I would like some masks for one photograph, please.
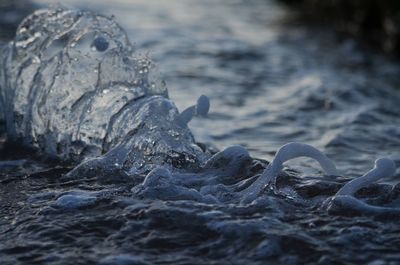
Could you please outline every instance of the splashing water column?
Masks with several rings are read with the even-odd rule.
[[[191,106],[182,111],[179,116],[175,119],[176,123],[180,125],[182,127],[186,127],[189,122],[194,118],[192,117],[198,116],[205,117],[208,113],[210,106],[209,98],[205,95],[201,95],[198,99],[196,105]]]
[[[309,157],[315,159],[321,166],[327,175],[339,175],[335,165],[331,160],[318,150],[310,145],[299,143],[294,142],[283,145],[277,152],[274,158],[264,171],[260,177],[249,187],[242,191],[243,195],[242,203],[250,203],[255,200],[260,192],[268,185],[272,182],[275,182],[278,175],[283,168],[283,163],[289,160],[300,157]]]
[[[388,158],[376,159],[375,163],[374,168],[362,176],[353,180],[349,182],[345,185],[337,192],[335,196],[353,195],[360,189],[382,178],[391,176],[396,172],[396,167],[394,161]]]
[[[328,204],[328,211],[334,211],[337,209],[343,210],[348,209],[364,214],[371,214],[375,215],[384,214],[399,214],[400,210],[397,208],[370,205],[355,197],[354,194],[359,190],[364,187],[377,181],[380,179],[394,175],[396,168],[394,161],[388,158],[380,158],[375,161],[375,167],[362,176],[355,179],[345,184],[331,199],[327,200]]]

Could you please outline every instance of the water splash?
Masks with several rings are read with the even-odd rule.
[[[0,90],[1,108],[6,120],[6,125],[9,139],[37,149],[52,157],[77,163],[86,158],[93,158],[109,152],[111,157],[102,160],[112,160],[126,171],[134,172],[149,171],[153,165],[168,163],[179,167],[179,164],[195,164],[200,162],[207,156],[195,142],[190,130],[181,122],[177,122],[179,113],[173,102],[169,101],[167,90],[163,82],[154,78],[154,65],[147,57],[136,53],[125,32],[113,19],[87,11],[71,10],[60,8],[40,10],[25,19],[19,26],[15,40],[7,45],[3,54]],[[208,99],[200,97],[198,115],[206,115],[209,107]],[[119,150],[119,158],[115,158],[116,150]]]
[[[166,87],[152,78],[153,64],[148,58],[136,54],[124,31],[113,19],[86,11],[78,11],[57,8],[37,11],[22,22],[15,38],[5,49],[2,60],[5,69],[1,76],[1,95],[9,138],[14,141],[22,140],[24,144],[41,150],[51,156],[66,160],[85,161],[65,176],[64,180],[93,175],[106,181],[123,180],[140,175],[147,174],[142,184],[133,189],[134,194],[144,197],[157,197],[167,200],[187,199],[209,203],[241,202],[247,204],[255,201],[271,182],[275,187],[276,179],[282,170],[284,161],[301,156],[308,156],[317,160],[328,175],[338,175],[334,163],[316,149],[308,145],[291,143],[280,148],[272,161],[257,179],[248,172],[249,165],[253,160],[245,149],[239,146],[230,147],[212,156],[210,152],[196,144],[187,124],[195,116],[206,116],[210,107],[209,99],[205,95],[200,96],[196,104],[179,113],[173,102],[169,100]],[[286,194],[292,198],[301,198],[288,188]],[[62,201],[71,202],[77,198],[67,195]]]
[[[172,155],[173,159],[161,166],[165,152],[155,152],[155,142],[131,142],[119,145],[130,127],[123,123],[135,116],[137,120],[155,118],[154,122],[136,135],[143,140],[144,132],[158,133],[158,126],[164,122],[163,102],[173,105],[163,94],[151,99],[146,95],[137,101],[145,102],[136,108],[148,108],[143,117],[130,112],[134,108],[130,105],[113,122],[108,136],[111,142],[104,143],[107,150],[111,148],[107,155],[89,160],[75,171],[77,179],[63,179],[57,170],[24,176],[26,171],[32,171],[29,164],[20,164],[19,175],[8,176],[3,170],[0,188],[2,224],[0,231],[7,236],[0,250],[2,262],[16,264],[16,261],[33,259],[39,263],[54,263],[63,261],[112,264],[116,262],[141,263],[143,259],[164,265],[165,260],[178,264],[214,263],[246,263],[250,260],[255,262],[296,263],[332,263],[344,257],[357,263],[368,263],[371,259],[380,260],[382,255],[369,254],[371,247],[385,247],[384,258],[395,260],[398,252],[396,227],[389,217],[398,206],[399,185],[369,184],[349,198],[360,205],[392,208],[381,212],[382,222],[370,217],[346,218],[337,215],[348,214],[353,208],[338,202],[330,210],[319,206],[333,196],[349,180],[348,176],[315,176],[284,169],[277,174],[275,185],[266,185],[253,201],[243,204],[243,192],[260,178],[269,163],[251,158],[247,150],[238,146],[229,148],[214,155],[206,155],[202,164],[189,156]],[[275,143],[266,141],[258,147],[264,150],[277,150],[282,141],[294,133],[288,129],[288,122],[314,109],[314,114],[306,117],[303,135],[317,134],[309,128],[328,118],[315,115],[317,107],[327,101],[325,95],[319,95],[320,84],[332,84],[331,78],[304,82],[289,79],[292,68],[310,69],[298,62],[298,48],[287,54],[279,43],[279,48],[269,55],[271,46],[261,47],[262,52],[242,43],[238,52],[235,45],[227,47],[233,50],[227,52],[217,44],[219,53],[210,53],[206,63],[215,60],[217,64],[226,67],[219,59],[251,63],[238,65],[238,74],[253,67],[262,77],[246,72],[247,81],[242,95],[228,81],[229,92],[218,98],[225,100],[231,92],[239,94],[241,99],[252,93],[248,91],[267,75],[268,85],[285,78],[294,83],[292,100],[280,94],[280,101],[272,90],[268,98],[276,101],[264,103],[269,99],[261,97],[250,97],[249,103],[256,108],[267,105],[280,114],[260,110],[250,114],[260,122],[271,121],[265,125],[276,130],[275,135],[272,131],[263,132],[246,117],[240,119],[251,135],[268,135],[268,139],[280,139]],[[99,35],[84,41],[88,46],[87,52],[95,52],[99,56],[104,56],[115,46],[107,40],[107,46]],[[218,123],[224,132],[229,131],[222,119],[232,123],[232,131],[244,129],[229,117],[240,117],[239,112],[231,108],[224,115],[217,113],[209,122]],[[360,140],[344,139],[333,133],[332,145],[351,144],[357,151],[358,158],[366,163],[365,146],[360,145]],[[32,63],[39,64],[58,53],[56,44],[43,58],[32,57]],[[107,193],[104,201],[100,196],[107,186],[125,187],[124,191]],[[361,111],[355,122],[359,124],[377,117]],[[355,79],[349,77],[332,83],[347,91],[346,85]],[[263,69],[253,62],[263,56],[271,59]],[[114,90],[129,91],[131,84],[116,82]],[[166,134],[179,138],[182,125]],[[346,164],[357,172],[363,172],[352,159]],[[374,211],[359,209],[357,215],[375,215]],[[101,90],[104,97],[114,93],[109,87]],[[334,99],[330,107],[337,108],[344,101]],[[87,149],[83,155],[90,157],[99,151]],[[128,161],[131,143],[138,146]],[[349,101],[355,98],[338,93],[337,97]],[[223,76],[230,80],[243,80],[236,75]],[[171,115],[174,120],[181,114],[175,108]],[[138,74],[153,73],[145,66]],[[290,72],[274,73],[280,66]],[[50,252],[49,248],[54,246],[64,252]],[[328,149],[328,156],[343,156]],[[186,161],[195,165],[185,172]],[[398,135],[395,127],[386,135]],[[77,46],[83,49],[78,43],[71,43],[72,48]],[[279,61],[282,51],[286,60]],[[193,53],[200,47],[193,44]],[[95,113],[89,106],[86,113]],[[205,75],[206,82],[214,77]],[[186,63],[175,67],[187,68]],[[123,167],[125,174],[117,174]],[[138,89],[138,94],[143,94],[144,89]],[[310,124],[308,118],[318,121]],[[246,9],[249,2],[239,8]],[[207,87],[217,90],[207,82]],[[214,134],[215,127],[208,127]],[[360,242],[359,238],[371,238]],[[291,112],[282,111],[283,106]],[[138,159],[134,160],[133,154],[138,155]],[[302,55],[309,60],[312,56]],[[208,49],[202,49],[207,56]],[[74,80],[78,86],[81,80]],[[277,93],[282,90],[273,88]],[[73,206],[66,211],[68,205]]]

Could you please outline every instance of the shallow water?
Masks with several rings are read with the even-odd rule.
[[[131,1],[98,1],[93,5],[71,0],[65,2],[76,7],[85,7],[107,14],[114,14],[140,52],[149,54],[167,84],[170,97],[181,110],[194,103],[202,93],[210,97],[212,106],[209,118],[192,120],[190,126],[198,141],[210,143],[220,149],[235,144],[244,145],[253,157],[270,160],[279,146],[291,141],[305,142],[318,147],[337,163],[342,178],[324,177],[316,163],[303,159],[290,162],[288,166],[298,172],[280,180],[281,193],[268,192],[253,204],[245,206],[233,203],[211,204],[190,199],[176,200],[160,193],[153,199],[146,195],[132,196],[132,189],[144,179],[119,183],[100,183],[94,179],[65,182],[58,181],[60,175],[70,169],[33,158],[26,152],[15,153],[11,147],[2,148],[1,161],[19,159],[18,165],[2,166],[1,181],[0,257],[3,263],[85,264],[97,262],[104,264],[243,264],[249,261],[262,264],[267,261],[291,264],[310,263],[331,264],[337,262],[384,264],[396,264],[400,259],[399,225],[388,215],[376,217],[360,216],[353,212],[330,214],[319,208],[323,199],[333,195],[345,180],[362,174],[371,168],[376,157],[389,156],[400,166],[400,83],[399,66],[384,58],[361,49],[351,40],[339,40],[335,35],[322,29],[308,29],[302,26],[287,25],[289,11],[271,1],[211,1],[177,0],[152,3],[143,0]],[[373,186],[358,194],[376,204],[388,201],[399,208],[399,186],[394,189],[383,184]],[[399,169],[395,176],[382,182],[398,183]],[[252,173],[261,171],[264,166],[261,161]]]

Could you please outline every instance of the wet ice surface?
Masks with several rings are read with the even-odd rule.
[[[133,8],[122,1],[114,6],[100,2],[91,8],[115,14],[139,50],[151,52],[168,84],[170,96],[181,110],[193,104],[202,93],[208,95],[213,102],[209,119],[193,120],[189,125],[199,141],[209,141],[220,149],[235,144],[246,145],[252,156],[270,160],[279,146],[290,141],[303,141],[317,146],[337,163],[341,177],[324,176],[316,163],[303,159],[286,163],[298,171],[288,170],[277,179],[276,188],[264,190],[251,204],[240,203],[239,192],[251,184],[266,166],[265,162],[255,160],[241,166],[233,162],[228,168],[212,167],[197,174],[179,173],[158,169],[151,175],[138,174],[133,178],[114,180],[84,176],[80,179],[61,180],[60,176],[70,170],[62,165],[45,162],[31,156],[29,152],[15,153],[16,148],[3,148],[1,154],[1,165],[0,191],[1,207],[0,230],[1,239],[0,256],[4,264],[37,262],[46,264],[85,264],[90,263],[111,264],[234,264],[276,262],[289,264],[312,263],[328,264],[340,261],[377,264],[396,264],[400,257],[398,251],[400,247],[398,217],[396,212],[377,214],[363,211],[362,207],[350,209],[339,200],[330,211],[321,206],[349,180],[368,171],[377,157],[389,156],[399,164],[399,92],[398,67],[383,59],[360,52],[351,41],[338,42],[333,36],[322,32],[312,32],[296,27],[283,27],[279,22],[284,10],[267,1],[234,1],[175,1],[154,5],[139,0]],[[389,184],[373,184],[357,192],[356,197],[369,205],[399,208],[399,185],[393,187]],[[384,181],[393,184],[399,183],[398,174]]]

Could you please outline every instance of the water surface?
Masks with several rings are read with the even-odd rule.
[[[198,141],[210,143],[220,149],[235,144],[245,146],[253,157],[270,160],[278,147],[293,140],[317,146],[336,162],[343,179],[322,178],[320,168],[313,161],[302,159],[287,164],[299,173],[283,185],[293,187],[307,200],[332,196],[344,180],[361,175],[372,167],[376,157],[389,156],[400,166],[400,67],[389,59],[362,49],[351,39],[340,39],[328,30],[288,24],[289,11],[272,1],[180,0],[149,2],[144,0],[128,1],[63,1],[74,7],[90,9],[113,16],[125,29],[140,53],[147,53],[157,63],[159,74],[166,82],[170,96],[181,110],[194,103],[202,93],[210,97],[212,106],[209,118],[191,121],[190,126]],[[14,154],[9,148],[2,151],[2,160],[27,159],[21,166],[3,168],[1,182],[2,217],[0,221],[0,234],[3,239],[0,255],[6,264],[37,262],[48,264],[86,264],[100,261],[104,264],[115,264],[117,259],[126,261],[122,264],[234,264],[276,262],[291,264],[307,263],[332,264],[340,262],[382,264],[396,264],[400,259],[399,226],[388,217],[330,215],[318,208],[318,203],[305,203],[301,199],[280,195],[266,196],[258,202],[246,207],[238,205],[209,205],[186,200],[143,200],[131,196],[131,188],[138,183],[118,184],[100,184],[92,179],[60,184],[56,179],[69,169],[30,158],[29,153]],[[85,193],[85,205],[66,210],[56,200],[72,190],[96,191],[95,199]],[[389,191],[383,183],[366,190],[364,195],[383,200],[398,201],[399,188]],[[383,182],[398,183],[399,173]],[[41,5],[49,2],[35,1]]]

